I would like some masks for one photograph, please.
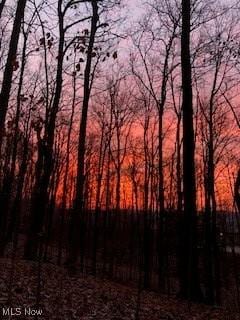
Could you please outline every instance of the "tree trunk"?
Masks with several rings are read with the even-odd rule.
[[[83,216],[84,194],[84,188],[85,172],[84,168],[85,164],[85,154],[86,136],[87,122],[88,110],[90,95],[91,88],[90,83],[91,83],[90,76],[91,78],[92,55],[95,41],[95,37],[97,29],[97,24],[99,19],[98,12],[98,6],[97,1],[91,1],[92,9],[92,13],[90,37],[87,53],[87,58],[85,70],[84,75],[84,94],[83,99],[82,112],[79,135],[78,154],[77,177],[76,194],[74,204],[74,208],[71,219],[72,230],[70,236],[69,257],[68,261],[70,266],[74,269],[71,270],[74,271],[75,264],[77,261],[79,249],[79,240],[80,242],[81,255],[83,255],[84,247],[84,233]],[[80,233],[80,240],[79,237],[79,231]]]
[[[103,167],[102,163],[104,162],[105,153],[103,149],[104,128],[105,127],[102,127],[100,143],[99,151],[100,151],[98,162],[97,177],[96,186],[97,184],[96,190],[96,194],[95,213],[93,218],[94,227],[93,225],[94,230],[93,249],[93,254],[92,271],[95,276],[97,269],[97,254],[98,234],[99,230],[98,225],[99,216],[101,208],[100,202],[101,188],[103,171]]]
[[[46,210],[49,198],[48,195],[48,188],[52,170],[53,168],[53,150],[54,138],[56,119],[60,101],[62,88],[62,76],[64,52],[64,18],[61,7],[62,3],[62,0],[59,0],[58,5],[59,31],[60,39],[59,37],[58,60],[56,80],[56,87],[53,102],[51,109],[48,123],[46,125],[44,139],[43,158],[44,160],[42,173],[39,178],[36,182],[35,192],[33,195],[31,213],[31,218],[28,236],[25,248],[25,257],[28,259],[35,259],[37,255],[39,244],[39,234],[42,230]]]
[[[11,198],[15,175],[16,164],[17,158],[17,154],[19,135],[19,124],[21,108],[21,94],[22,90],[24,73],[25,69],[26,56],[27,42],[27,34],[24,34],[24,39],[22,53],[21,68],[17,96],[16,111],[16,115],[14,121],[13,147],[11,161],[10,172],[9,177],[8,188],[7,192],[2,192],[0,197],[0,201],[2,209],[2,213],[6,216],[6,220],[7,219],[9,211],[10,203],[12,199]],[[2,237],[1,242],[2,246],[0,251],[4,251],[4,246],[5,248],[6,241],[5,237],[7,230],[2,230]]]
[[[7,112],[10,94],[14,69],[16,66],[16,60],[18,43],[19,39],[22,20],[24,16],[25,8],[27,0],[19,0],[17,6],[13,27],[10,41],[8,54],[6,63],[3,76],[2,85],[0,96],[0,154],[1,156],[2,140],[3,140],[5,120]],[[2,2],[3,6],[5,4]]]
[[[143,269],[144,267],[143,274],[143,287],[146,289],[150,287],[150,244],[149,211],[149,206],[148,202],[149,198],[149,167],[148,144],[148,140],[147,138],[149,126],[149,116],[147,115],[145,119],[144,130],[144,164],[145,162],[144,169],[144,202],[143,233]],[[139,271],[140,275],[141,273],[141,269]],[[141,268],[141,264],[140,263],[140,268]]]
[[[195,147],[193,122],[192,83],[190,49],[191,15],[191,0],[182,0],[182,24],[181,47],[182,79],[183,101],[182,99],[183,121],[183,185],[184,211],[181,229],[181,252],[179,269],[180,273],[180,295],[194,301],[202,301],[202,293],[200,287],[198,269],[197,234],[196,190],[195,181],[195,161],[194,157]]]

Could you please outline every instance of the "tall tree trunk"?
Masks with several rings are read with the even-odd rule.
[[[163,73],[162,77],[160,102],[158,103],[159,121],[159,131],[158,135],[159,143],[159,164],[158,162],[159,168],[159,232],[158,243],[159,247],[158,254],[159,265],[158,276],[159,288],[164,291],[166,286],[164,273],[166,268],[166,261],[167,257],[166,242],[165,235],[166,237],[166,223],[164,197],[165,199],[164,190],[164,183],[163,160],[163,118],[166,99],[167,89],[167,85],[169,74],[169,67],[168,67],[170,51],[175,37],[175,32],[176,26],[174,26],[173,33],[169,40],[169,41],[166,47],[166,53],[164,61]]]
[[[3,76],[2,85],[0,96],[0,154],[1,156],[2,140],[3,140],[5,120],[7,112],[9,102],[10,94],[12,83],[12,78],[14,70],[16,66],[17,52],[18,43],[20,34],[21,27],[21,23],[24,16],[25,8],[27,0],[19,0],[17,6],[11,37],[10,41],[8,54],[6,63]]]
[[[180,215],[182,212],[182,185],[181,166],[181,147],[180,134],[181,116],[180,117],[179,115],[177,124],[176,143],[176,151],[177,155],[176,166],[177,184],[177,211]]]
[[[120,133],[120,129],[121,128],[117,127],[117,161],[116,159],[117,164],[116,171],[117,171],[116,178],[116,212],[119,213],[120,209],[121,191],[121,161],[120,157],[121,151]]]
[[[104,129],[105,129],[103,124],[102,129],[100,144],[100,153],[98,163],[97,178],[96,185],[97,183],[96,198],[95,208],[94,223],[94,229],[93,250],[93,267],[92,265],[93,270],[93,274],[95,275],[97,270],[97,247],[98,241],[99,225],[98,227],[99,219],[99,215],[101,212],[101,207],[100,198],[101,194],[102,180],[104,168],[105,155],[106,153],[107,146],[106,142],[104,145],[104,136],[105,132]],[[104,217],[104,221],[106,224],[106,213],[105,211]]]
[[[181,47],[182,79],[183,101],[182,100],[183,120],[183,186],[184,206],[183,223],[181,227],[181,252],[179,269],[180,273],[180,295],[191,300],[198,301],[202,300],[202,293],[200,287],[198,268],[197,229],[196,189],[195,180],[195,161],[194,157],[195,147],[193,121],[193,109],[192,80],[192,76],[190,52],[191,14],[191,0],[182,0],[182,24]]]
[[[83,256],[84,246],[84,227],[83,222],[84,188],[85,172],[84,168],[85,164],[85,154],[86,136],[87,122],[88,110],[90,95],[91,88],[90,84],[91,84],[92,56],[95,41],[95,37],[97,29],[97,24],[99,19],[98,12],[98,5],[96,0],[91,1],[92,9],[92,13],[90,37],[89,42],[87,53],[87,58],[84,75],[84,94],[83,99],[81,120],[79,133],[78,156],[77,175],[76,196],[75,194],[74,209],[72,215],[71,229],[70,240],[69,253],[69,257],[68,261],[74,272],[75,264],[77,261],[79,250],[79,240],[80,242],[81,255]],[[80,240],[79,237],[79,231],[80,233]]]
[[[21,68],[17,96],[16,111],[16,115],[14,121],[13,147],[9,178],[8,187],[8,189],[4,191],[6,192],[1,192],[0,199],[0,201],[2,209],[2,213],[8,217],[9,208],[11,200],[12,191],[14,182],[15,173],[17,157],[17,153],[19,136],[19,124],[21,108],[21,96],[25,67],[26,58],[27,40],[27,35],[28,34],[24,33],[24,39],[22,53]],[[1,248],[0,251],[4,251],[5,241],[6,243],[5,234],[7,230],[2,230]]]
[[[148,137],[149,121],[149,115],[145,116],[144,133],[144,188],[144,203],[143,210],[144,208],[143,225],[143,269],[144,267],[143,274],[143,287],[145,288],[149,288],[150,286],[150,239],[149,212],[149,206],[148,202],[149,198],[149,165],[148,144],[148,140],[147,135]],[[139,271],[140,275],[142,273],[141,269]],[[138,266],[141,268],[141,264]]]
[[[50,111],[49,120],[46,125],[44,137],[44,145],[43,156],[44,160],[42,173],[39,178],[39,181],[35,181],[37,186],[33,195],[31,213],[31,218],[29,230],[25,248],[25,257],[28,259],[35,259],[37,255],[38,251],[39,243],[39,234],[42,230],[46,210],[49,198],[48,195],[48,188],[52,170],[53,168],[53,150],[54,138],[56,119],[60,101],[62,89],[62,76],[64,52],[64,16],[62,10],[62,0],[58,0],[59,34],[58,61],[57,67],[56,82],[56,87],[53,101],[52,106]]]
[[[206,182],[205,186],[206,190],[205,222],[206,245],[205,249],[206,255],[205,259],[206,261],[206,277],[207,275],[206,284],[207,282],[206,296],[207,302],[211,304],[220,303],[220,287],[219,264],[219,258],[217,242],[217,230],[216,207],[215,191],[214,182],[215,175],[214,152],[214,138],[213,115],[213,94],[210,101],[208,128],[209,128],[209,137],[207,147],[207,167]]]
[[[157,236],[158,242],[158,283],[159,287],[163,292],[165,289],[165,279],[164,275],[166,259],[166,255],[165,232],[165,216],[164,193],[164,184],[163,161],[163,104],[165,100],[165,95],[164,100],[159,107],[159,138],[158,136],[159,142],[159,164],[158,162],[159,170],[159,213],[158,220],[159,218],[158,233],[158,238]]]

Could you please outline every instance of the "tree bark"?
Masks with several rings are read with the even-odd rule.
[[[193,118],[192,72],[191,67],[190,44],[191,22],[191,0],[182,0],[182,24],[181,47],[182,79],[182,84],[183,98],[182,102],[183,118],[183,186],[184,210],[182,222],[182,226],[180,227],[181,237],[181,252],[179,269],[180,273],[180,296],[187,298],[194,301],[202,301],[202,293],[200,287],[198,269],[197,234],[197,219],[195,173],[195,161],[194,157],[195,147],[194,135]]]
[[[10,94],[12,83],[12,79],[14,68],[16,64],[17,52],[18,43],[19,39],[22,20],[24,16],[25,8],[27,0],[19,0],[17,6],[13,27],[10,41],[8,54],[6,63],[3,76],[2,85],[0,96],[0,156],[1,154],[2,142],[4,134],[4,130],[5,120],[7,112],[9,102]]]
[[[98,12],[98,5],[96,0],[91,2],[92,8],[92,13],[90,37],[87,53],[87,58],[85,70],[84,75],[84,94],[83,98],[82,111],[79,135],[78,154],[77,178],[76,193],[74,204],[74,208],[71,219],[70,241],[68,262],[74,273],[75,264],[77,260],[79,252],[79,240],[80,242],[81,255],[83,258],[84,250],[84,226],[83,222],[84,200],[84,188],[85,172],[84,168],[85,164],[86,135],[87,123],[88,109],[90,96],[91,86],[90,87],[91,79],[92,55],[95,41],[95,37],[97,29],[97,24],[99,19]],[[79,237],[79,230],[80,232],[80,240]]]
[[[24,39],[22,52],[21,67],[19,82],[18,90],[17,94],[16,115],[14,121],[13,147],[12,153],[9,180],[7,193],[6,191],[1,193],[0,200],[1,205],[3,214],[7,217],[9,212],[11,200],[12,191],[14,182],[15,173],[17,157],[17,153],[19,136],[19,124],[21,109],[21,96],[25,67],[26,59],[27,39],[27,35],[28,34],[24,33]],[[1,248],[0,250],[2,255],[7,242],[8,234],[8,230],[2,230]]]

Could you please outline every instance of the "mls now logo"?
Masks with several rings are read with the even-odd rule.
[[[21,308],[11,308],[7,307],[9,308],[3,308],[2,311],[3,316],[19,316],[23,313],[22,312]]]
[[[23,309],[19,307],[15,308],[11,308],[10,307],[6,308],[3,308],[2,311],[2,315],[5,316],[18,316],[22,315],[29,316],[41,316],[43,314],[43,310],[41,309],[36,309],[28,307]]]

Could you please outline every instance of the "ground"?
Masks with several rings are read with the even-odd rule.
[[[236,313],[232,313],[221,308],[195,304],[191,304],[174,298],[152,292],[142,291],[140,297],[140,310],[137,318],[138,293],[136,288],[132,288],[103,279],[97,279],[92,276],[80,275],[73,277],[68,276],[66,270],[51,264],[42,264],[21,260],[13,261],[9,259],[0,259],[0,319],[13,319],[22,320],[26,319],[59,320],[72,320],[76,319],[87,320],[93,319],[102,320],[127,320],[131,319],[146,320],[240,320],[240,316]],[[15,308],[19,307],[21,312],[20,316],[3,316],[3,307],[9,307]],[[25,308],[33,308],[30,310],[42,310],[42,315],[33,317],[24,313]],[[13,314],[17,309],[12,309]]]

